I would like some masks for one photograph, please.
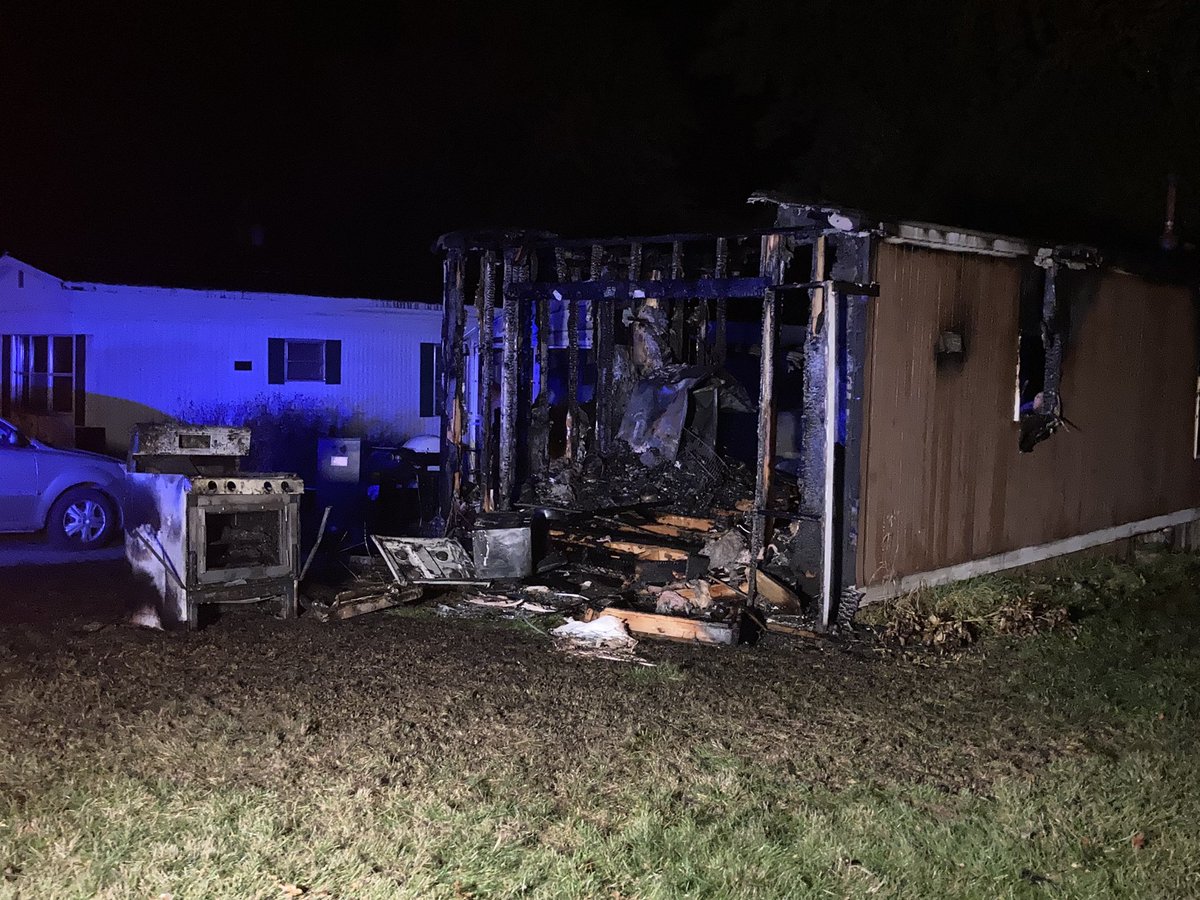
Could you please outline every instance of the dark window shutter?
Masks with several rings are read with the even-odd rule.
[[[341,384],[341,340],[325,340],[325,384]]]
[[[285,340],[272,338],[268,340],[268,384],[285,384]]]
[[[435,349],[434,382],[434,401],[435,405],[434,414],[440,416],[446,408],[446,387],[443,363],[442,345],[439,343],[434,345]]]
[[[11,414],[12,368],[12,351],[13,335],[1,335],[0,340],[0,378],[0,415],[7,416]]]
[[[419,413],[420,417],[432,417],[438,414],[436,408],[437,380],[436,361],[438,345],[434,343],[422,343],[420,347],[421,353],[420,376]]]

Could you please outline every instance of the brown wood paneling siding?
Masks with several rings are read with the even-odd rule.
[[[863,469],[864,515],[860,531],[859,584],[871,584],[1200,505],[1200,465],[1192,456],[1197,362],[1195,314],[1188,289],[1150,284],[1128,274],[1105,272],[1090,303],[1075,310],[1063,374],[1064,413],[1079,429],[1060,432],[1028,454],[1019,454],[1013,413],[1020,282],[1024,261],[882,243],[875,259],[881,292],[875,304],[867,401],[868,456]],[[937,366],[933,347],[942,330],[961,330],[966,350],[961,365]]]

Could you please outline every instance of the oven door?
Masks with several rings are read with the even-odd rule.
[[[294,500],[282,495],[191,495],[188,510],[188,554],[194,582],[198,585],[212,585],[295,576],[298,551],[298,507]]]

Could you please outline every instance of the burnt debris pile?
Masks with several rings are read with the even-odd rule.
[[[542,606],[582,624],[561,637],[573,647],[594,634],[615,653],[613,619],[632,634],[712,644],[732,644],[791,615],[790,629],[826,628],[836,623],[836,600],[853,578],[854,519],[836,515],[857,503],[857,472],[844,472],[860,419],[846,409],[861,393],[861,350],[869,258],[864,226],[839,211],[781,205],[774,227],[740,234],[688,234],[579,240],[526,230],[445,234],[437,244],[445,259],[444,312],[437,405],[441,420],[440,538],[377,539],[395,579],[417,586],[456,615],[491,611],[521,617]]]

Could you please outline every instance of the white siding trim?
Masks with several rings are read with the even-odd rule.
[[[924,587],[933,587],[1031,564],[1055,557],[1111,543],[1124,539],[1200,520],[1200,508],[1190,508],[1171,513],[1042,544],[1011,551],[870,586],[863,590],[859,605],[866,605],[906,594]]]
[[[884,237],[884,242],[906,244],[925,248],[1012,258],[1033,255],[1034,249],[1030,244],[1022,239],[996,234],[915,222],[898,222],[895,228],[895,232]]]
[[[831,283],[827,283],[825,291],[826,308],[823,313],[826,333],[825,361],[824,484],[822,527],[822,600],[821,625],[828,626],[833,624],[835,604],[834,595],[838,588],[834,580],[833,564],[834,544],[837,539],[834,531],[835,507],[835,448],[840,407],[839,400],[839,379],[837,338],[839,313],[838,309],[839,295]]]

